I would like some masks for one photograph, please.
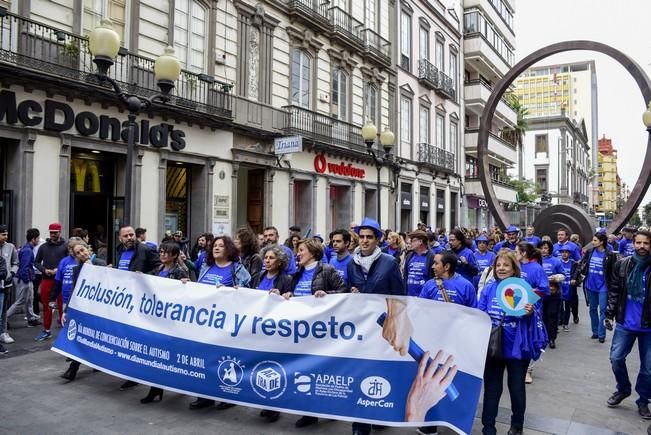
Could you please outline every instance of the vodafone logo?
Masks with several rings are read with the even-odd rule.
[[[365,169],[357,167],[354,167],[351,163],[345,164],[344,162],[338,163],[340,164],[327,162],[326,157],[322,154],[317,154],[314,159],[314,167],[316,172],[320,174],[327,172],[331,174],[362,179],[365,178]]]

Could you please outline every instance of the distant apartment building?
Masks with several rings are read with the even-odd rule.
[[[531,67],[517,79],[515,92],[524,108],[528,110],[527,119],[532,119],[559,116],[563,110],[566,117],[578,123],[584,122],[588,136],[587,145],[591,148],[590,167],[597,167],[598,112],[597,87],[595,64],[595,60]],[[588,192],[590,206],[594,205],[599,200],[596,196],[596,181],[592,181],[591,186],[591,192]]]
[[[612,144],[612,140],[604,136],[598,142],[597,186],[598,186],[597,194],[598,202],[595,203],[595,211],[601,213],[616,212],[618,209],[618,196],[621,192],[621,183],[618,182],[619,177],[617,171],[617,151]]]

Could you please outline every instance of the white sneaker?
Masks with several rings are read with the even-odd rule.
[[[13,343],[16,341],[6,332],[1,334],[0,335],[0,342],[7,344]]]
[[[527,372],[525,378],[525,384],[532,384],[533,382],[533,378],[531,374],[532,373]]]

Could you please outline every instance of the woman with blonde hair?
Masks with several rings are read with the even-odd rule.
[[[403,240],[397,232],[389,232],[387,239],[387,246],[382,248],[382,252],[391,255],[396,259],[400,260],[401,256],[404,252],[406,247]]]

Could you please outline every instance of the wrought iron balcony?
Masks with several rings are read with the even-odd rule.
[[[456,95],[456,91],[454,87],[454,83],[452,79],[442,72],[438,70],[439,69],[426,59],[420,59],[418,65],[418,74],[419,82],[425,86],[436,91],[440,95],[446,98],[454,99]]]
[[[41,75],[44,79],[49,76],[71,80],[80,84],[100,86],[94,74],[95,68],[86,38],[6,12],[0,19],[0,64],[8,65],[23,70],[30,70]],[[204,74],[197,74],[183,70],[174,90],[170,104],[222,117],[231,117],[232,96],[229,91],[230,85],[218,81],[211,76]],[[153,71],[154,60],[130,53],[122,48],[108,74],[118,81],[125,91],[142,96],[150,96],[159,93]]]
[[[279,135],[283,133],[287,122],[287,112],[283,109],[279,108],[243,97],[239,96],[233,96],[233,122],[242,128],[253,131],[259,134],[263,132],[266,134],[271,133],[271,135]]]
[[[330,5],[329,0],[288,0],[287,3],[289,16],[294,16],[309,24],[314,25],[320,28],[320,30],[328,31],[330,30],[329,15],[328,9]]]
[[[364,41],[362,37],[362,33],[363,23],[356,19],[350,14],[344,10],[338,7],[331,7],[328,11],[329,22],[330,22],[332,33],[332,38],[345,45],[351,45],[353,49],[360,50],[364,45]]]
[[[418,162],[422,164],[428,165],[443,171],[453,173],[455,172],[455,162],[456,164],[455,154],[427,143],[418,143]]]
[[[351,149],[358,152],[366,154],[366,147],[363,140],[361,127],[356,125],[341,121],[324,114],[311,111],[301,107],[291,105],[282,107],[287,110],[287,117],[284,130],[284,133],[288,135],[298,135],[324,145],[329,146],[334,146],[346,149]]]
[[[365,29],[361,31],[365,46],[365,54],[369,56],[381,64],[388,67],[391,66],[391,43],[382,37],[377,33],[370,29]]]

